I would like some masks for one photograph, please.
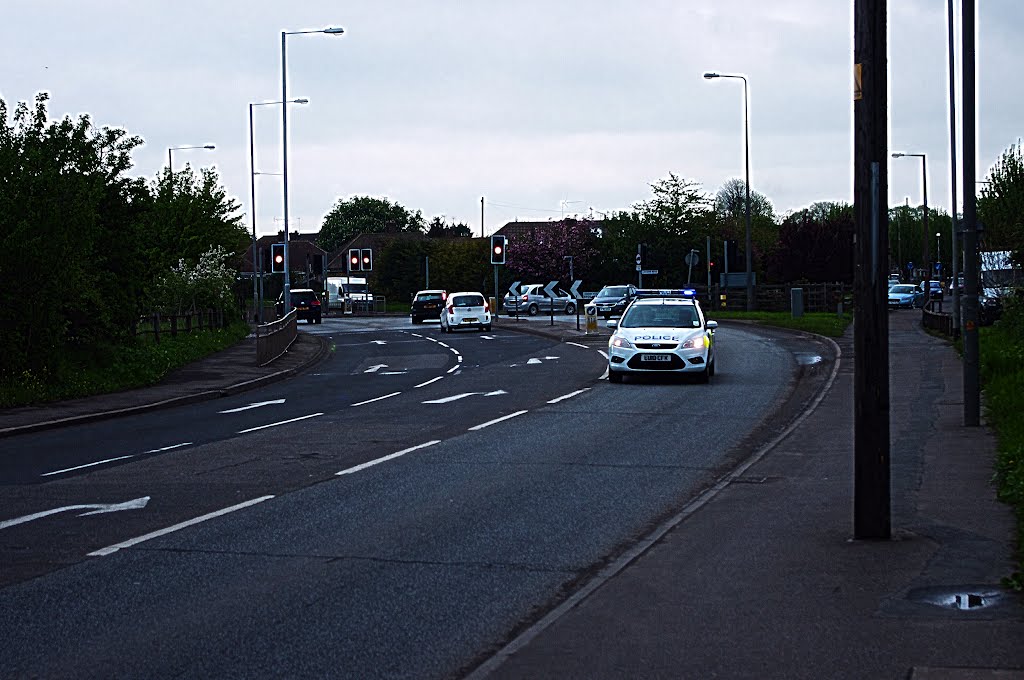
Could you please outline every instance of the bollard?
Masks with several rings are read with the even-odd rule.
[[[597,305],[585,305],[586,327],[586,334],[588,335],[597,333],[598,325]]]
[[[791,288],[791,310],[793,318],[801,318],[804,312],[803,289],[801,288]]]

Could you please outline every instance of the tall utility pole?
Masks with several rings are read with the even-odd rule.
[[[481,238],[484,238],[485,234],[484,233],[484,197],[481,197],[480,201],[481,211]]]
[[[856,222],[856,244],[854,344],[854,539],[887,539],[891,537],[889,424],[888,314],[882,262],[888,262],[887,93],[887,0],[854,0],[854,51],[855,75],[854,110],[854,195]]]
[[[948,68],[949,90],[950,142],[951,193],[952,261],[952,311],[954,327],[954,338],[961,333],[960,295],[959,278],[960,272],[958,234],[959,224],[957,214],[957,177],[956,132],[955,63],[955,45],[954,12],[953,0],[948,0],[947,5],[948,37]]]
[[[978,225],[976,211],[975,179],[976,173],[975,68],[975,0],[962,0],[962,83],[963,129],[962,133],[964,193],[963,199],[964,293],[962,300],[964,364],[963,386],[964,390],[964,425],[977,427],[980,423],[980,369],[978,321],[979,317]]]

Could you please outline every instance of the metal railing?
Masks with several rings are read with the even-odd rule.
[[[256,327],[256,341],[257,355],[256,362],[258,366],[265,366],[284,354],[297,339],[297,311],[293,308],[287,315],[280,319]]]

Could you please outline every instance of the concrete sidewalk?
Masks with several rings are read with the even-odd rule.
[[[920,314],[899,312],[890,314],[892,523],[895,535],[891,541],[852,541],[853,376],[852,329],[839,342],[842,354],[832,384],[815,408],[785,438],[754,454],[755,463],[673,520],[679,522],[637,558],[607,568],[591,594],[572,599],[520,635],[470,677],[533,678],[1024,678],[1024,610],[1020,596],[1001,589],[999,580],[1013,571],[1014,523],[1011,510],[997,501],[992,480],[995,442],[989,429],[962,427],[962,368],[954,348],[920,330]],[[964,609],[956,608],[956,595],[961,595]]]
[[[300,332],[296,341],[284,355],[265,367],[256,366],[256,337],[251,336],[231,347],[175,370],[155,385],[124,391],[56,402],[36,406],[0,409],[0,437],[8,436],[125,415],[211,399],[238,393],[290,377],[316,363],[328,353],[327,341],[321,337]]]

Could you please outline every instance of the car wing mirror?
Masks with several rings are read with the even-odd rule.
[[[718,322],[713,320],[710,320],[705,323],[706,328],[712,331],[716,330],[718,326]]]

